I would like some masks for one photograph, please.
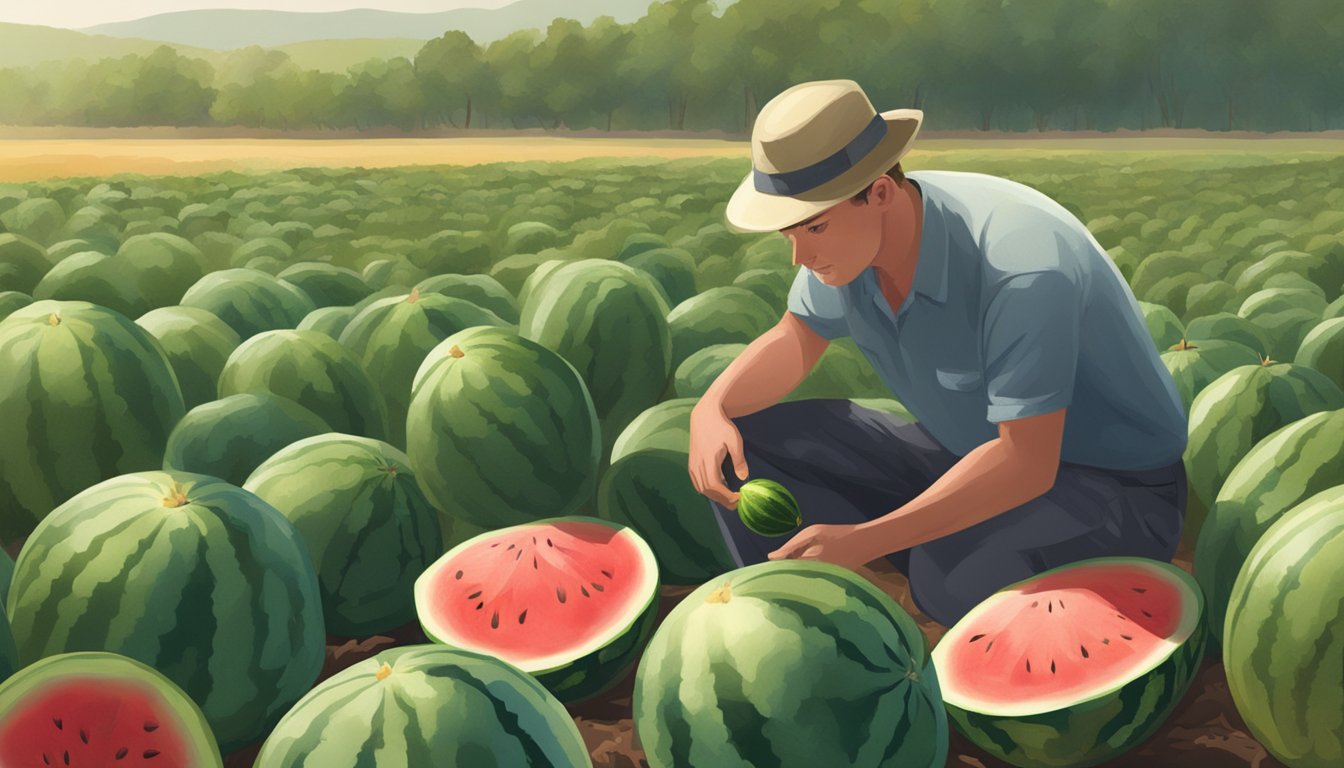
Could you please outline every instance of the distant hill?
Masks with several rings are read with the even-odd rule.
[[[276,50],[284,51],[297,66],[304,70],[313,69],[330,72],[343,72],[355,65],[371,59],[386,59],[402,57],[412,60],[427,41],[420,39],[392,39],[362,39],[309,41],[277,46]]]
[[[210,10],[184,11],[156,15],[137,20],[99,25],[79,30],[92,34],[149,39],[224,51],[253,45],[276,47],[305,41],[386,38],[429,40],[451,29],[464,31],[479,44],[491,43],[519,29],[543,29],[556,18],[573,18],[586,25],[599,16],[608,15],[625,24],[645,16],[649,5],[660,0],[567,0],[561,4],[552,0],[522,0],[496,9],[466,8],[427,14],[390,12],[367,9],[317,13],[246,10]]]
[[[41,26],[0,23],[0,68],[31,66],[51,61],[81,58],[90,61],[133,54],[146,55],[165,43],[149,40],[84,34],[78,31]],[[182,45],[171,45],[183,55],[205,59],[214,64],[219,57],[218,52]]]

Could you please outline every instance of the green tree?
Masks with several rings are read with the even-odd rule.
[[[481,48],[464,32],[453,30],[429,42],[417,53],[414,63],[415,74],[420,83],[427,112],[439,124],[448,123],[456,127],[453,116],[457,110],[463,109],[465,113],[464,128],[471,128],[474,94],[481,93],[488,81],[488,71]]]

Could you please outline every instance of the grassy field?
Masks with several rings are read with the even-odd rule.
[[[377,168],[424,165],[464,165],[525,161],[562,162],[594,157],[674,159],[692,157],[750,157],[746,141],[657,138],[571,138],[530,136],[514,138],[300,139],[198,139],[126,138],[127,132],[117,132],[110,138],[80,138],[0,139],[0,181],[19,182],[59,178],[110,176],[125,173],[150,175],[191,175],[225,171],[266,172],[297,167],[350,167]],[[937,167],[944,159],[954,159],[959,167],[981,160],[994,163],[1022,158],[1088,158],[1102,166],[1182,166],[1210,161],[1221,167],[1320,159],[1344,155],[1344,137],[1255,138],[1097,137],[1061,138],[1057,136],[990,138],[920,138],[906,165],[910,167]]]

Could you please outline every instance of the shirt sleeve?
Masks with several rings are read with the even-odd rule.
[[[1053,412],[1070,405],[1074,390],[1078,353],[1079,326],[1081,319],[1081,291],[1065,273],[1056,270],[1015,275],[1000,285],[987,306],[983,339],[984,368],[988,401],[987,419],[995,423]]]
[[[792,284],[788,299],[788,310],[802,320],[816,333],[829,340],[849,335],[849,325],[845,315],[843,303],[838,290],[821,282],[812,271],[804,267],[799,269]]]

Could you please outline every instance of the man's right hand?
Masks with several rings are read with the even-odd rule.
[[[743,442],[739,431],[728,416],[719,408],[696,406],[691,413],[688,470],[693,485],[698,492],[730,509],[736,509],[739,494],[725,487],[722,472],[723,459],[730,454],[738,479],[747,480],[748,470],[743,451]]]

